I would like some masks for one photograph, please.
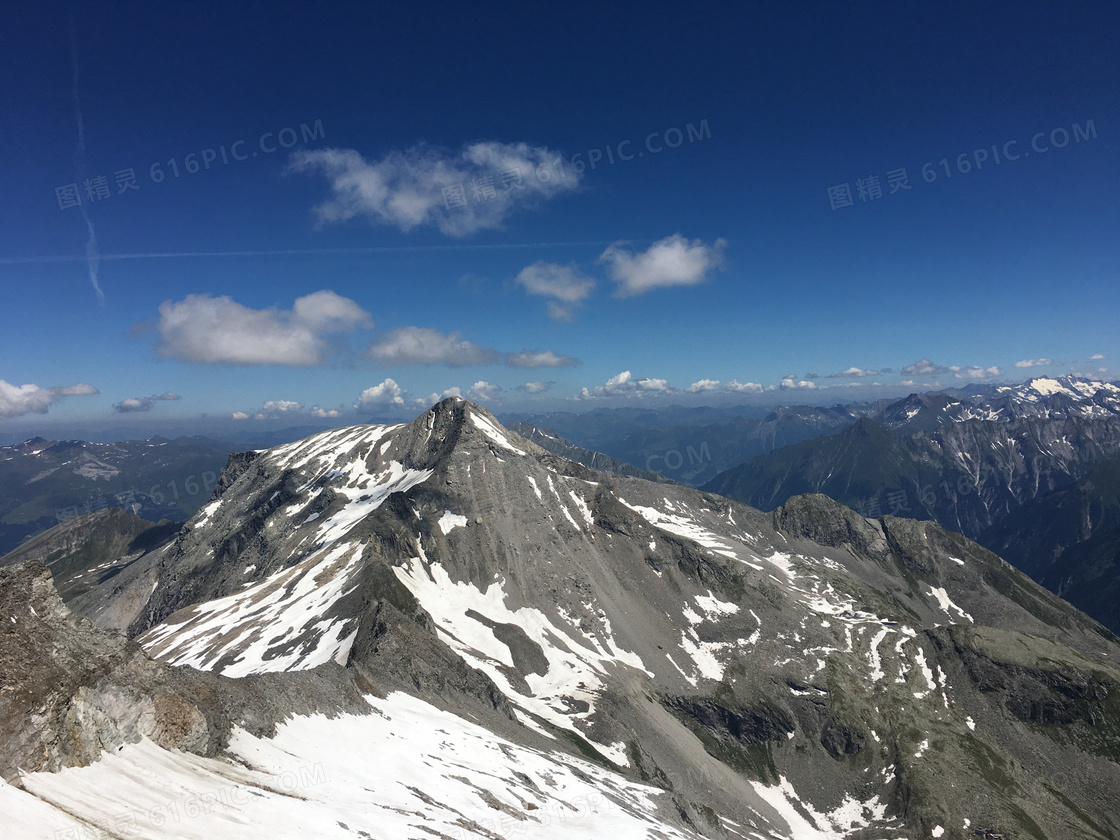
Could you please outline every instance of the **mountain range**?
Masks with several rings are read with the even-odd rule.
[[[232,449],[231,445],[197,436],[169,440],[158,436],[142,441],[99,443],[73,440],[52,441],[37,437],[16,445],[0,447],[0,556],[13,550],[25,540],[63,522],[91,512],[112,507],[130,511],[154,522],[164,518],[182,522],[209,497]]]
[[[987,550],[929,520],[861,516],[820,493],[791,497],[770,513],[691,487],[590,470],[505,429],[482,407],[453,397],[406,424],[360,426],[324,432],[295,443],[231,456],[209,499],[175,534],[146,533],[120,513],[96,512],[44,535],[33,556],[0,568],[0,797],[11,837],[40,837],[63,831],[146,837],[504,837],[763,838],[1120,837],[1120,638]],[[98,580],[75,588],[80,554],[116,528],[121,556],[94,555]]]
[[[1120,584],[1115,552],[1108,556],[1109,531],[1117,526],[1114,478],[1120,447],[1120,386],[1064,376],[1061,380],[1039,378],[1020,386],[998,388],[995,393],[962,399],[943,394],[913,395],[856,422],[839,433],[808,440],[768,453],[724,472],[703,486],[706,491],[727,495],[767,511],[802,493],[821,492],[873,518],[885,513],[933,521],[976,540],[1061,593],[1113,629],[1120,629],[1118,600],[1099,597]],[[1089,539],[1098,541],[1072,550]],[[1113,492],[1112,500],[1097,495]]]

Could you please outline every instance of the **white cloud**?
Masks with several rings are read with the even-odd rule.
[[[0,417],[14,417],[32,413],[45,414],[50,406],[61,397],[70,396],[91,395],[101,393],[93,385],[81,384],[44,388],[34,384],[14,385],[0,378]]]
[[[166,301],[159,306],[160,317],[157,327],[162,340],[156,349],[162,356],[193,362],[247,365],[273,364],[295,366],[317,365],[322,363],[327,346],[324,336],[333,333],[347,333],[372,324],[370,315],[353,301],[327,289],[296,299],[291,312],[272,308],[257,310],[241,305],[227,296],[189,295],[180,302]]]
[[[693,394],[718,390],[721,381],[709,379],[702,379],[692,384],[685,389],[687,393]]]
[[[853,366],[841,372],[830,374],[827,378],[850,378],[872,376],[879,376],[880,370],[866,370]],[[817,377],[805,377],[813,380]]]
[[[1097,353],[1089,357],[1089,360],[1101,360],[1105,358],[1106,357],[1102,354]]]
[[[1002,376],[1004,371],[997,366],[984,367],[971,365],[966,367],[954,366],[950,366],[950,370],[953,371],[955,378],[960,379],[983,379],[996,376]]]
[[[1043,366],[1050,366],[1056,364],[1053,360],[1046,358],[1039,359],[1020,360],[1015,363],[1015,367],[1020,368],[1029,368]]]
[[[55,396],[75,396],[100,394],[99,390],[93,386],[88,384],[81,383],[76,385],[66,386],[58,386],[46,389]]]
[[[151,410],[155,402],[162,401],[174,401],[182,398],[172,392],[164,392],[163,394],[146,397],[126,398],[112,407],[117,413],[146,412]]]
[[[253,415],[255,420],[273,419],[289,413],[302,411],[304,407],[302,403],[288,400],[271,400],[265,402],[260,410]]]
[[[406,232],[418,227],[433,226],[448,236],[463,236],[485,229],[499,229],[517,207],[528,207],[577,188],[579,176],[567,169],[562,177],[550,167],[562,155],[545,147],[519,143],[478,142],[464,147],[455,155],[418,145],[403,151],[393,151],[378,160],[367,160],[355,150],[329,149],[293,153],[289,169],[298,172],[321,172],[330,181],[331,195],[314,209],[321,222],[340,222],[364,215],[373,224],[385,224]]]
[[[326,410],[318,406],[314,406],[310,412],[313,417],[324,419],[335,419],[340,417],[341,415],[340,411],[334,409]]]
[[[671,386],[667,380],[650,378],[634,379],[630,371],[624,371],[609,379],[605,384],[596,386],[592,389],[582,388],[580,394],[572,398],[578,400],[589,400],[608,397],[640,397],[648,393],[675,393],[676,389]]]
[[[479,365],[495,361],[498,357],[497,351],[462,339],[460,333],[444,334],[434,329],[408,326],[396,329],[387,334],[369,349],[369,354],[385,364],[415,364],[419,365],[440,364],[456,367]]]
[[[677,233],[656,242],[645,252],[634,253],[627,249],[624,242],[614,242],[599,256],[598,262],[608,264],[612,277],[619,285],[614,296],[623,297],[639,295],[656,288],[696,285],[705,281],[711,271],[723,266],[722,253],[727,241],[718,238],[712,246],[706,245],[699,239],[690,241]]]
[[[503,389],[500,386],[489,383],[483,380],[479,380],[468,389],[467,398],[475,402],[492,401],[498,398]]]
[[[380,384],[367,388],[360,394],[354,407],[363,411],[386,407],[391,405],[400,406],[404,405],[403,391],[392,378],[385,378]]]
[[[286,400],[271,400],[263,403],[262,407],[251,415],[245,412],[239,411],[233,412],[231,417],[236,420],[245,420],[251,418],[257,420],[275,419],[284,415],[302,411],[304,406],[301,402]]]
[[[815,381],[805,380],[798,381],[796,376],[791,375],[782,378],[779,387],[786,390],[793,389],[816,389]]]
[[[553,298],[548,305],[549,316],[556,320],[567,321],[574,319],[574,309],[590,295],[595,286],[595,281],[581,274],[574,266],[538,261],[526,267],[517,275],[516,282],[531,294]]]
[[[434,392],[426,397],[414,398],[413,403],[416,407],[426,409],[446,398],[453,397],[462,397],[461,389],[456,386],[443,390],[442,394]]]
[[[743,383],[739,383],[736,379],[732,379],[724,385],[724,390],[731,393],[759,393],[764,390],[763,385],[751,382]]]
[[[542,393],[551,389],[557,383],[550,381],[538,381],[534,382],[527,382],[517,386],[517,390],[530,395],[535,394]]]
[[[924,358],[901,369],[901,374],[908,376],[926,376],[942,374],[948,372],[949,368],[932,363],[929,359]]]
[[[506,366],[521,368],[552,367],[573,367],[581,364],[580,360],[572,357],[556,353],[550,350],[538,351],[524,350],[518,353],[508,353],[505,360]]]

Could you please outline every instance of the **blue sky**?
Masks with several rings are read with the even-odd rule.
[[[500,412],[688,402],[846,402],[933,388],[1074,372],[1119,378],[1120,7],[1112,3],[765,3],[733,4],[408,4],[44,4],[0,7],[0,195],[0,432],[69,423],[146,425],[216,418],[252,423],[359,422],[373,415],[409,417],[452,388]]]

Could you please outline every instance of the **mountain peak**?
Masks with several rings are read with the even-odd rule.
[[[526,455],[526,441],[505,429],[492,413],[483,407],[462,397],[452,396],[441,400],[394,435],[394,449],[402,453],[402,461],[412,465],[434,468],[438,462],[450,455],[453,450],[472,442],[519,455]]]

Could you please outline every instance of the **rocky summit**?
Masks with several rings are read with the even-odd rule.
[[[689,487],[600,472],[565,459],[503,428],[486,409],[453,397],[404,425],[357,426],[230,458],[211,499],[167,541],[98,565],[101,580],[64,605],[39,558],[0,568],[0,802],[5,837],[298,838],[707,838],[892,840],[896,838],[1119,838],[1120,827],[1120,639],[977,544],[930,521],[862,517],[822,495],[796,496],[769,514]]]

